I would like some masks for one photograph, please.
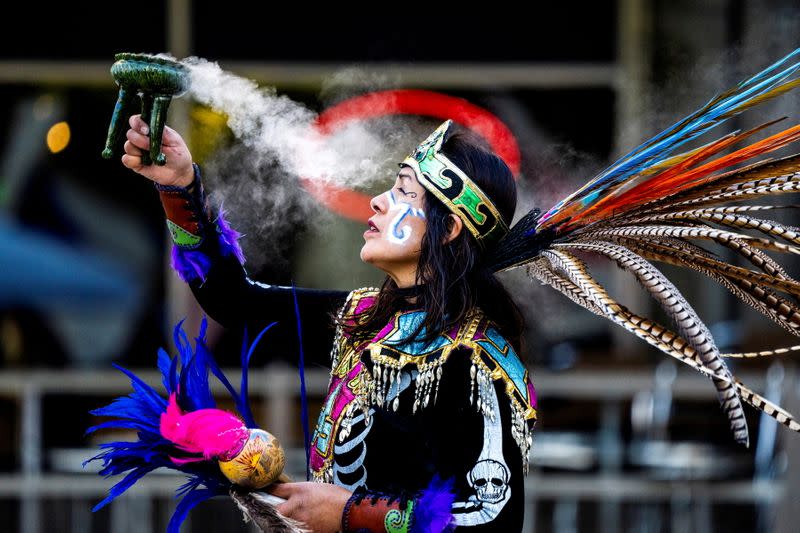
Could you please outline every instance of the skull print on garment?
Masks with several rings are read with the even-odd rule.
[[[474,525],[486,523],[494,519],[499,513],[510,497],[509,480],[510,474],[503,455],[502,422],[494,412],[497,402],[497,398],[494,387],[490,387],[490,403],[493,403],[491,414],[484,414],[484,431],[483,448],[477,462],[467,475],[468,482],[474,491],[465,502],[454,502],[453,510],[456,525]]]
[[[471,486],[475,489],[477,500],[484,503],[498,503],[506,499],[508,488],[508,483],[509,475],[507,467],[504,463],[491,459],[485,459],[478,462],[468,475],[468,479]]]

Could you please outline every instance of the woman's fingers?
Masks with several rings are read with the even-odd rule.
[[[149,125],[145,121],[141,119],[141,115],[136,114],[129,117],[129,124],[131,128],[135,130],[140,132],[145,135],[149,134]]]
[[[275,496],[285,499],[286,501],[275,506],[276,511],[280,514],[287,517],[293,517],[293,516],[297,509],[297,502],[291,498],[294,493],[295,495],[295,483],[275,483],[266,488],[267,492]]]
[[[126,133],[126,137],[133,145],[142,150],[149,150],[150,144],[149,137],[143,135],[133,129],[129,129]]]
[[[162,137],[162,146],[177,146],[183,144],[183,140],[179,133],[165,124]]]
[[[141,157],[143,150],[136,146],[129,140],[124,143],[124,152],[129,155],[134,156]]]
[[[143,165],[142,159],[146,153],[150,151],[150,143],[149,128],[139,115],[132,115],[129,119],[130,128],[126,132],[126,141],[124,147],[125,155],[121,156],[123,165],[146,177],[162,185],[174,185],[186,187],[193,181],[194,173],[192,166],[191,154],[181,136],[173,129],[165,126],[162,138],[162,148],[167,158],[166,165]]]
[[[295,483],[275,483],[266,489],[272,495],[285,499],[286,501],[275,506],[276,511],[280,514],[287,517],[296,518],[295,515],[298,509],[298,503],[297,498],[292,498],[297,492]]]
[[[129,131],[137,134],[134,140],[129,134],[128,138],[134,141],[136,145],[142,148],[147,148],[138,140],[146,141],[147,146],[149,146],[149,125],[141,119],[141,115],[132,115],[129,120],[130,129]],[[184,143],[183,139],[178,132],[165,124],[163,131],[162,138],[162,146],[178,146]]]
[[[295,491],[294,490],[293,483],[275,483],[271,485],[265,490],[271,494],[288,500]]]
[[[143,167],[140,155],[138,156],[130,155],[126,153],[121,157],[121,161],[124,166],[130,169],[135,171],[139,171]]]
[[[280,515],[297,520],[299,520],[297,513],[299,506],[295,501],[290,499],[285,502],[275,506],[275,509]]]

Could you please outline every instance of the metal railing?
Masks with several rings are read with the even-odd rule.
[[[579,464],[580,452],[570,455],[570,449],[545,430],[536,433],[531,459],[533,468],[526,480],[526,531],[533,531],[540,502],[555,502],[557,512],[574,516],[580,501],[601,502],[602,531],[612,531],[619,527],[621,505],[625,502],[658,502],[676,505],[676,495],[690,494],[707,506],[718,503],[772,505],[782,497],[783,485],[775,480],[748,480],[715,481],[691,479],[657,479],[627,476],[621,471],[619,454],[624,447],[621,424],[625,402],[641,391],[654,389],[655,374],[646,370],[572,370],[561,373],[538,371],[533,375],[541,401],[554,398],[591,399],[600,403],[600,432],[593,436],[588,447],[592,464],[599,464],[599,471],[546,473],[543,468],[559,462]],[[48,498],[67,498],[71,501],[70,526],[72,531],[84,531],[91,518],[90,508],[105,495],[116,479],[104,479],[93,473],[81,473],[79,462],[96,453],[95,449],[72,450],[75,460],[58,462],[58,471],[44,471],[46,449],[42,448],[42,400],[49,394],[117,397],[131,391],[129,379],[118,371],[36,370],[0,372],[0,396],[16,398],[21,427],[18,446],[21,465],[21,472],[0,474],[0,499],[20,499],[20,532],[37,533],[49,529],[48,521],[54,518],[41,503]],[[289,475],[304,479],[303,445],[293,437],[292,427],[298,423],[286,414],[294,412],[299,398],[299,385],[296,369],[280,364],[252,370],[250,374],[251,403],[263,406],[256,415],[261,425],[278,436],[287,446]],[[153,526],[140,520],[146,516],[153,523],[153,500],[171,502],[182,477],[166,473],[143,478],[123,499],[125,503],[111,504],[112,523],[126,524],[134,513],[137,518],[137,531],[148,531]],[[707,379],[692,373],[678,373],[671,388],[674,399],[708,400],[710,410],[716,409],[715,391]],[[326,370],[313,369],[305,373],[309,398],[322,398],[326,391],[329,376]],[[764,386],[764,378],[755,373],[740,372],[740,378],[758,390]],[[160,387],[160,374],[149,370],[136,373],[147,382]],[[237,376],[238,370],[226,369],[227,376]],[[225,394],[221,386],[214,386],[214,393]]]

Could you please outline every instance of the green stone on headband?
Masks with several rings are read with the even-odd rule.
[[[407,165],[415,170],[419,183],[440,200],[454,213],[461,218],[464,224],[482,246],[495,242],[504,236],[509,230],[498,210],[483,191],[459,168],[440,151],[447,131],[452,124],[452,120],[447,120],[441,125],[407,157],[400,165]]]

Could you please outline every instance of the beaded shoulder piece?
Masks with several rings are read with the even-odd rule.
[[[351,430],[352,420],[356,413],[362,412],[366,418],[370,415],[365,383],[367,376],[364,366],[343,327],[337,323],[331,354],[331,376],[327,395],[319,415],[311,444],[310,455],[310,465],[312,478],[316,481],[333,482],[332,467],[334,443],[337,438],[341,441],[347,438]],[[374,288],[365,288],[352,291],[337,315],[341,319],[372,305],[378,290]]]
[[[472,388],[470,398],[486,416],[494,417],[494,410],[487,390],[490,383],[500,380],[511,403],[512,420],[511,434],[520,449],[525,474],[528,468],[528,456],[532,443],[532,430],[537,418],[537,396],[527,369],[518,356],[511,345],[500,333],[492,322],[479,311],[470,323],[469,329],[462,339],[462,344],[472,348],[471,356],[472,364],[470,371]]]
[[[370,342],[358,347],[340,346],[338,366],[351,368],[363,350],[367,350],[373,367],[364,377],[363,387],[367,395],[367,404],[397,411],[400,405],[400,394],[391,394],[400,388],[400,374],[402,370],[415,369],[413,413],[436,402],[444,365],[453,351],[459,348],[469,348],[472,365],[470,371],[471,387],[470,402],[485,415],[493,418],[495,411],[489,388],[493,382],[499,381],[510,402],[512,414],[511,432],[521,451],[523,458],[527,459],[531,444],[531,433],[537,417],[536,394],[527,369],[510,344],[480,309],[475,309],[462,323],[445,332],[429,343],[406,340],[424,318],[423,311],[407,311],[398,313]],[[361,289],[352,293],[345,312],[361,312],[372,304],[377,293],[376,289]],[[419,336],[426,334],[423,328]]]
[[[330,356],[332,363],[332,376],[338,375],[342,376],[352,369],[358,361],[357,350],[350,341],[350,337],[338,323],[335,330],[335,335]],[[372,287],[365,287],[351,291],[338,314],[340,320],[346,317],[351,317],[346,321],[351,324],[355,322],[354,316],[362,312],[373,305],[379,289]]]

